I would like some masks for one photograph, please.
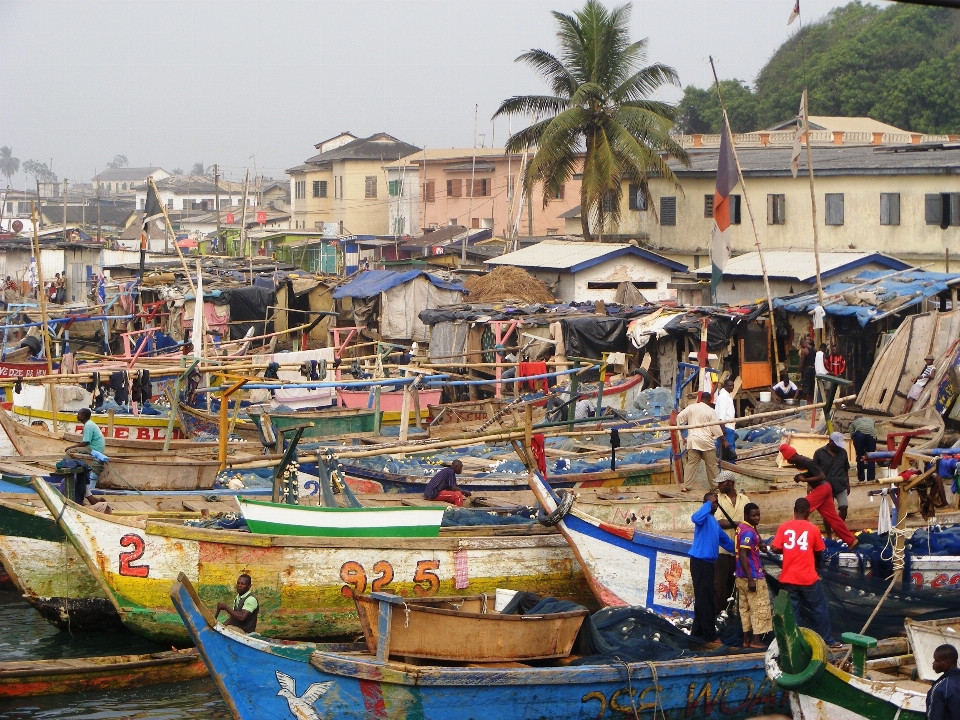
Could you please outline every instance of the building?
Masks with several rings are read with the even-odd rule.
[[[99,207],[87,197],[87,202],[83,204],[63,204],[44,205],[40,208],[41,216],[41,225],[52,228],[56,228],[63,225],[66,211],[66,223],[78,225],[88,232],[95,236],[99,227],[103,235],[115,235],[120,233],[135,220],[137,213],[129,204],[123,205],[110,205],[104,204]]]
[[[213,177],[190,175],[181,176],[177,175],[166,178],[155,182],[160,200],[168,211],[189,217],[191,213],[208,213],[216,209],[216,199],[219,186],[220,208],[234,207],[238,208],[243,204],[244,190],[244,183],[221,180],[216,184]],[[136,209],[143,210],[145,206],[147,189],[144,185],[136,190]],[[247,189],[247,206],[254,207],[257,203],[255,187],[252,182]]]
[[[287,170],[290,178],[293,229],[324,230],[329,235],[383,235],[389,232],[389,189],[383,166],[390,161],[404,158],[421,150],[417,147],[384,133],[378,133],[365,138],[358,138],[349,133],[343,133],[315,145],[320,153],[308,159],[301,165]]]
[[[560,215],[576,205],[580,192],[580,179],[578,174],[555,196],[544,201],[542,192],[535,189],[531,197],[521,197],[521,172],[523,157],[519,154],[507,154],[503,148],[427,149],[385,166],[389,188],[390,212],[388,234],[416,236],[425,231],[451,225],[460,225],[472,229],[490,229],[496,236],[511,236],[510,227],[516,227],[518,234],[540,236],[564,234],[564,222]],[[523,207],[514,203],[515,195]]]
[[[139,168],[125,167],[104,170],[92,179],[93,192],[105,196],[114,196],[124,194],[133,194],[136,189],[145,187],[147,179],[151,176],[157,182],[171,176],[171,174],[159,167],[143,167]]]
[[[546,240],[540,243],[486,261],[487,266],[509,265],[523,268],[547,285],[558,299],[565,302],[604,301],[614,303],[620,283],[630,283],[648,301],[674,300],[676,291],[668,288],[673,272],[686,272],[687,266],[659,254],[640,248],[636,244],[584,242],[557,240]]]

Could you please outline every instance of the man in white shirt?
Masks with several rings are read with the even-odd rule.
[[[732,393],[735,385],[733,378],[729,376],[725,379],[722,387],[716,393],[714,406],[718,419],[727,423],[722,428],[723,437],[730,450],[735,450],[736,436],[736,425],[732,422],[736,416],[736,411]],[[722,458],[720,438],[715,443],[717,457]]]
[[[792,399],[797,397],[798,393],[797,385],[791,381],[787,370],[780,371],[780,382],[772,387],[772,393],[781,400]]]
[[[710,404],[711,394],[703,391],[700,400],[688,406],[677,415],[677,425],[703,426],[693,427],[688,431],[686,451],[684,457],[682,491],[687,492],[693,489],[693,480],[700,463],[703,462],[708,482],[712,486],[719,472],[715,442],[718,437],[723,445],[727,445],[716,412]]]

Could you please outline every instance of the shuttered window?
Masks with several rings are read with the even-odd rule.
[[[452,180],[447,180],[447,197],[462,197],[463,193],[463,181],[460,179],[456,179]]]
[[[489,179],[476,179],[467,181],[468,191],[468,196],[477,197],[482,197],[490,195],[490,183]]]
[[[730,211],[730,221],[732,225],[737,225],[741,224],[741,217],[742,197],[739,195],[729,195]]]
[[[844,193],[825,193],[825,224],[828,225],[840,226],[844,224]]]
[[[767,194],[767,224],[771,225],[776,224],[781,225],[785,224],[785,194]]]
[[[900,225],[900,193],[880,193],[880,225]]]
[[[938,193],[936,194],[926,194],[925,199],[925,216],[927,225],[938,225],[944,229],[952,225],[955,226],[960,225],[960,193]]]
[[[425,202],[430,203],[435,203],[435,181],[429,179],[424,185],[424,198]]]
[[[392,197],[397,197],[402,195],[402,180],[390,180],[388,183],[388,194]]]
[[[377,197],[377,176],[365,176],[365,198],[369,199]]]
[[[327,181],[313,181],[313,198],[327,198]]]
[[[714,210],[714,194],[704,194],[704,218],[713,218]]]
[[[663,226],[676,226],[676,196],[660,197],[660,224]]]
[[[647,198],[640,183],[631,183],[628,187],[628,206],[629,210],[640,211],[647,211]]]

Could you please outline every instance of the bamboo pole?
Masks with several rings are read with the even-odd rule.
[[[37,227],[38,223],[36,205],[31,201],[31,218],[33,226],[33,244],[37,267],[37,277],[39,293],[39,301],[43,326],[42,337],[48,376],[53,374],[51,339],[48,330],[48,318],[45,289],[43,279],[41,251]],[[57,433],[58,406],[55,393],[51,386],[50,391],[52,414],[52,431]]]
[[[176,240],[176,235],[173,230],[165,205],[160,201],[160,207],[166,224],[167,230],[173,239],[173,244],[181,263],[192,291],[196,298],[196,287],[194,283],[188,266]],[[156,195],[158,202],[160,196],[152,176],[146,179]],[[144,281],[141,276],[141,283]]]
[[[808,96],[807,88],[805,86],[802,94],[804,110],[804,121],[806,128],[804,134],[808,167],[813,233],[813,243],[815,259],[816,279],[818,294],[818,304],[822,306],[824,298],[819,255],[817,219],[814,179],[810,138]]]

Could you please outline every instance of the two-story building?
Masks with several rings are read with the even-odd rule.
[[[215,182],[214,178],[207,176],[170,176],[155,182],[160,201],[169,212],[184,213],[211,212],[216,209],[216,198],[219,193],[220,208],[240,207],[243,203],[244,183],[221,180]],[[145,206],[147,190],[145,186],[140,186],[136,191],[136,209],[143,210]],[[247,207],[254,207],[257,203],[257,194],[252,181],[247,188]]]
[[[378,133],[365,138],[358,138],[350,133],[342,133],[315,145],[320,153],[308,159],[301,165],[286,170],[290,176],[291,194],[291,212],[293,229],[328,230],[335,229],[337,235],[382,235],[389,232],[389,189],[384,165],[417,153],[420,149],[385,133]]]
[[[104,170],[92,179],[93,192],[105,197],[110,197],[122,195],[133,195],[137,189],[145,188],[146,182],[149,177],[153,177],[154,181],[158,182],[171,176],[170,173],[159,167],[143,167],[137,168],[125,167]]]

